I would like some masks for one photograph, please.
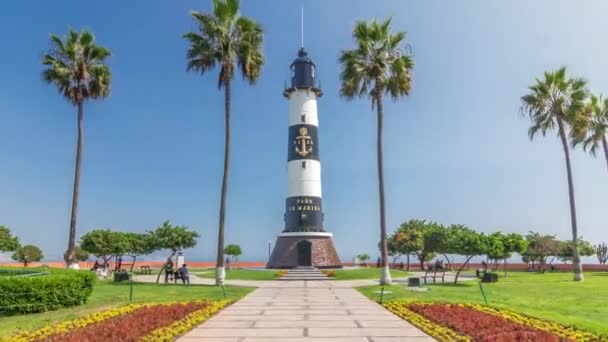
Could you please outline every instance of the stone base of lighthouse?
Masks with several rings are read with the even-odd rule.
[[[279,234],[269,261],[266,268],[292,268],[300,266],[310,266],[320,268],[341,268],[342,265],[332,241],[332,234],[325,232],[292,232]]]

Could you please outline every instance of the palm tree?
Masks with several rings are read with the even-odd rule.
[[[382,269],[381,284],[391,284],[391,280],[388,262],[387,239],[385,216],[384,180],[383,169],[383,99],[385,92],[395,101],[401,97],[409,95],[412,85],[411,71],[414,65],[412,57],[407,45],[404,52],[401,46],[405,38],[405,32],[391,32],[391,18],[381,22],[374,20],[370,22],[360,21],[356,22],[353,33],[357,46],[353,49],[342,50],[339,60],[342,65],[340,95],[348,100],[366,96],[371,99],[372,107],[377,109],[377,159],[380,211],[380,225],[381,261]]]
[[[540,132],[544,137],[550,130],[557,129],[561,140],[565,158],[569,193],[572,239],[574,243],[573,264],[574,280],[579,281],[583,280],[582,268],[577,246],[578,234],[573,181],[567,133],[568,126],[572,127],[578,122],[583,114],[588,93],[585,80],[577,78],[567,78],[565,66],[555,71],[544,73],[544,79],[536,79],[536,84],[529,87],[530,92],[521,98],[522,103],[521,114],[530,118],[532,125],[529,130],[529,136],[531,140]]]
[[[250,84],[254,84],[259,78],[264,61],[262,49],[263,33],[261,26],[251,19],[239,15],[239,0],[213,0],[213,13],[190,12],[198,27],[198,31],[187,33],[183,36],[189,43],[187,54],[188,63],[187,70],[203,74],[211,70],[217,65],[220,70],[218,80],[218,88],[224,88],[225,102],[225,140],[224,169],[221,192],[216,269],[216,285],[222,285],[225,277],[224,264],[224,228],[227,186],[228,182],[230,154],[230,132],[231,98],[230,86],[237,67],[241,70],[243,78],[248,80]]]
[[[579,122],[572,131],[572,136],[573,146],[583,143],[583,149],[590,152],[595,157],[598,149],[603,148],[604,153],[607,165],[608,167],[608,143],[607,139],[608,129],[608,99],[603,99],[602,95],[598,96],[592,95],[586,109],[587,115],[583,116]]]
[[[52,46],[43,57],[42,64],[46,67],[42,74],[43,78],[47,83],[55,85],[64,98],[77,108],[77,122],[78,132],[76,152],[75,174],[74,178],[69,237],[66,262],[69,268],[78,268],[75,258],[75,244],[79,190],[82,156],[84,129],[83,125],[84,103],[88,100],[102,99],[110,95],[111,73],[106,61],[111,53],[107,48],[95,44],[95,36],[87,30],[76,31],[69,29],[68,35],[62,38],[54,34],[50,36]]]

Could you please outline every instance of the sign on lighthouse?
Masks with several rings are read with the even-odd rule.
[[[287,174],[288,178],[286,205],[284,218],[285,228],[278,236],[274,249],[267,265],[268,268],[290,268],[300,266],[312,266],[322,268],[330,268],[341,267],[341,263],[333,245],[331,233],[326,231],[323,226],[324,214],[322,210],[321,171],[318,132],[317,99],[323,95],[315,76],[315,66],[305,50],[301,47],[297,57],[291,65],[292,76],[290,86],[282,93],[289,101],[289,129]]]

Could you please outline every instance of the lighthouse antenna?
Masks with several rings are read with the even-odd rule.
[[[301,11],[301,48],[305,47],[304,46],[304,10],[302,6]]]

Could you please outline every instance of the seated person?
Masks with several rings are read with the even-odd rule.
[[[186,264],[183,264],[182,267],[179,268],[179,276],[182,280],[182,283],[185,284],[189,284],[189,271]]]
[[[437,270],[443,270],[444,266],[443,268],[443,261],[438,259],[435,262],[434,269]]]

